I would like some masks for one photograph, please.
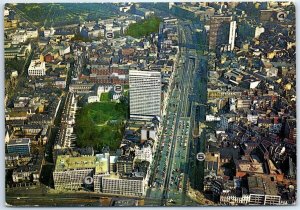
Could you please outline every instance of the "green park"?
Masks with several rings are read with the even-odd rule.
[[[95,150],[100,150],[104,147],[109,147],[112,151],[116,150],[119,146],[122,139],[128,112],[128,105],[125,100],[121,100],[120,103],[106,101],[102,102],[97,102],[88,104],[84,106],[78,111],[78,115],[76,117],[75,131],[77,136],[77,145],[80,147],[85,147],[92,146]]]
[[[159,25],[161,21],[161,19],[157,17],[153,16],[149,18],[129,25],[128,29],[126,30],[125,34],[131,36],[135,38],[139,38],[150,35],[152,33],[157,33],[159,29]]]

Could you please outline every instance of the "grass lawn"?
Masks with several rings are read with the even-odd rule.
[[[92,119],[95,124],[102,124],[108,121],[113,120],[121,120],[121,121],[125,120],[125,115],[124,111],[120,105],[114,102],[105,102],[101,103],[92,103],[83,108],[84,109],[88,110],[87,111],[85,114],[91,119]]]
[[[109,102],[110,100],[110,96],[109,92],[105,93],[101,93],[100,100],[102,102]]]
[[[96,103],[90,103],[85,106],[78,112],[78,116],[76,118],[75,131],[78,137],[77,141],[77,145],[81,147],[93,146],[94,149],[101,150],[105,146],[109,146],[111,150],[116,150],[119,146],[122,139],[123,134],[124,130],[124,122],[127,116],[127,111],[128,105],[123,102],[119,103],[111,102],[98,102]]]
[[[150,35],[152,33],[157,33],[159,29],[159,25],[161,21],[161,19],[157,17],[154,16],[147,19],[140,21],[136,23],[130,24],[128,28],[125,33],[127,35],[131,36],[135,38],[138,38]]]

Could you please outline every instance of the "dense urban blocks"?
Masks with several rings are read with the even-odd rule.
[[[91,103],[85,106],[78,112],[78,116],[76,118],[75,132],[76,132],[78,138],[77,142],[78,146],[83,147],[91,146],[95,149],[100,150],[104,147],[108,146],[112,150],[116,150],[119,146],[122,139],[124,128],[124,121],[126,118],[127,110],[128,106],[122,99],[120,103],[110,102]]]
[[[295,6],[293,2],[235,2],[184,2],[145,3],[61,4],[6,4],[4,8],[5,108],[5,168],[6,206],[12,206],[161,206],[296,205],[297,177],[296,60],[296,41]]]
[[[157,33],[159,29],[159,25],[161,21],[161,19],[157,17],[153,16],[145,20],[129,25],[128,29],[127,29],[125,34],[131,36],[135,38],[138,38],[149,35],[152,33],[156,32]]]

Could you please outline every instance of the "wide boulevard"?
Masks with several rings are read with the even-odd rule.
[[[178,206],[187,205],[196,205],[186,196],[188,179],[190,150],[190,144],[193,140],[193,132],[194,126],[195,118],[195,108],[200,99],[199,87],[200,75],[199,59],[196,51],[195,40],[199,42],[195,37],[194,32],[191,28],[191,23],[179,21],[178,25],[179,33],[180,53],[181,53],[175,73],[174,80],[174,85],[169,98],[166,110],[166,114],[163,118],[161,127],[162,131],[159,140],[157,150],[151,172],[150,182],[145,201],[145,205],[161,205],[165,206],[174,205]]]

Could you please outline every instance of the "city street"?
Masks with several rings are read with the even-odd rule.
[[[180,22],[179,25],[180,34],[181,56],[177,70],[175,73],[175,83],[178,84],[172,91],[167,107],[166,115],[163,120],[162,125],[162,133],[159,140],[157,153],[155,159],[152,172],[154,175],[150,183],[150,187],[147,192],[146,203],[147,204],[147,199],[151,199],[151,203],[149,200],[149,205],[153,204],[153,198],[161,201],[160,205],[189,205],[189,201],[186,197],[189,167],[189,151],[190,143],[193,139],[192,134],[194,128],[195,108],[196,102],[200,102],[199,90],[200,70],[197,69],[199,61],[196,52],[196,46],[192,44],[194,40],[193,32],[191,30],[189,23]]]

